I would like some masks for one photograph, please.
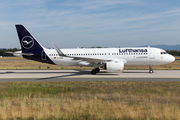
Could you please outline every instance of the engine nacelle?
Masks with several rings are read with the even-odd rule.
[[[104,69],[105,69],[109,72],[123,72],[124,68],[124,62],[121,60],[114,60],[110,62],[107,62],[104,67]]]

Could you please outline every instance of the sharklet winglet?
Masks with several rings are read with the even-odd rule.
[[[61,56],[65,56],[66,57],[66,55],[64,55],[64,54],[53,42],[52,44],[54,48],[60,57]]]

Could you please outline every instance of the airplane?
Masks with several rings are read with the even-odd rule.
[[[26,59],[52,64],[66,66],[88,66],[93,67],[91,74],[95,75],[95,74],[100,72],[100,68],[104,68],[108,72],[123,72],[124,68],[124,65],[149,65],[149,73],[153,73],[152,65],[160,65],[170,63],[174,61],[175,57],[167,53],[165,50],[157,48],[149,47],[139,47],[117,48],[88,48],[66,49],[59,49],[53,42],[52,44],[54,48],[55,49],[48,49],[42,46],[28,30],[22,25],[15,25],[19,39],[21,45],[22,51],[18,51],[13,55],[17,56],[21,56]]]

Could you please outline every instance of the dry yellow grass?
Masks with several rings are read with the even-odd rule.
[[[1,96],[0,103],[0,118],[5,119],[69,119],[73,120],[86,119],[90,120],[92,119],[96,120],[103,119],[113,119],[148,120],[152,119],[161,120],[180,120],[180,95],[179,97],[180,83],[178,82],[87,82],[83,81],[81,82],[17,82],[10,82],[8,83],[0,82],[1,91],[0,96]],[[63,91],[58,91],[50,95],[51,92],[47,92],[43,93],[43,89],[34,93],[32,92],[38,88],[46,88],[53,91],[53,88],[58,88],[63,86],[72,87],[75,89]],[[13,92],[17,95],[11,94],[5,94],[10,91],[15,88],[17,89]],[[21,90],[27,90],[26,94]],[[18,90],[17,87],[22,88]],[[31,87],[34,89],[27,89]]]
[[[98,119],[111,119],[109,118],[118,119],[135,119],[140,120],[149,119],[172,120],[172,119],[176,120],[180,120],[180,106],[176,103],[172,103],[172,100],[176,99],[179,100],[179,98],[174,97],[170,96],[166,97],[149,96],[149,98],[146,98],[140,95],[129,95],[111,94],[113,95],[105,94],[94,94],[96,95],[88,94],[69,94],[65,95],[61,94],[60,97],[54,98],[55,97],[49,98],[26,98],[7,100],[0,100],[0,117],[4,119],[15,118],[21,118],[26,119],[30,118],[37,119],[47,119],[45,118],[57,119],[62,118],[67,119],[71,119],[80,118],[86,115],[90,120],[91,118]]]

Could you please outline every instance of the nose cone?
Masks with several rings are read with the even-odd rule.
[[[169,62],[174,62],[175,61],[175,57],[171,55],[169,57]]]

